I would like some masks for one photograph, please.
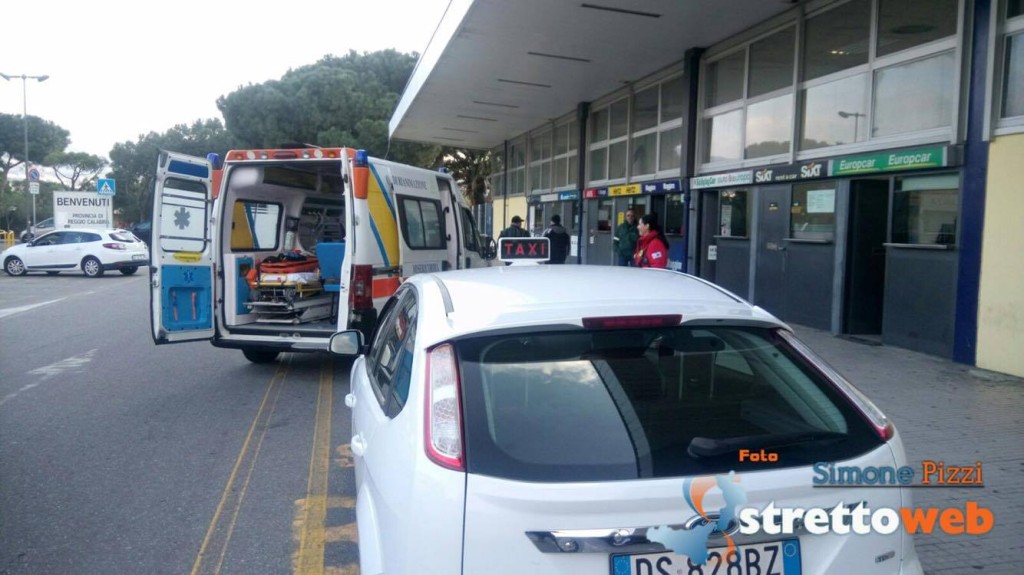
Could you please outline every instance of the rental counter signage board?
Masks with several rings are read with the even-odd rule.
[[[54,221],[56,229],[71,227],[102,228],[111,227],[113,222],[112,211],[113,197],[108,195],[101,195],[95,192],[53,191]]]
[[[647,194],[678,193],[683,191],[681,180],[677,179],[669,179],[642,183],[642,193]]]
[[[811,161],[801,163],[768,166],[754,171],[754,182],[759,184],[764,183],[777,183],[826,177],[827,161]]]
[[[548,203],[562,201],[570,201],[579,199],[579,190],[570,190],[568,191],[557,192],[530,196],[528,199],[528,204]]]
[[[691,189],[701,189],[725,187],[736,185],[746,185],[754,182],[752,169],[743,171],[706,175],[691,178],[690,183]]]
[[[641,192],[641,188],[640,184],[628,184],[626,185],[609,186],[608,191],[608,196],[626,196],[639,195]]]
[[[900,171],[943,167],[951,165],[949,146],[934,146],[879,153],[836,158],[829,161],[830,166],[829,173],[833,176],[855,175],[868,173]]]
[[[640,195],[679,193],[684,192],[681,179],[674,179],[659,180],[639,183],[597,188],[589,188],[584,190],[583,194],[584,198],[590,199],[604,197],[614,197]]]

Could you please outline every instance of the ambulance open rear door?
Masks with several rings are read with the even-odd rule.
[[[156,344],[211,339],[214,335],[214,283],[213,270],[214,254],[210,226],[212,164],[208,160],[174,153],[162,152],[159,156],[152,223],[151,267],[151,320],[153,337]]]

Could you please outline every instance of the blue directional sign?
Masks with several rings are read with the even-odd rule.
[[[116,189],[115,179],[97,179],[97,193],[100,195],[106,195],[111,196],[115,195]]]

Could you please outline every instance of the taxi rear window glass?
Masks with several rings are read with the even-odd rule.
[[[740,449],[778,453],[772,468],[812,465],[816,462],[854,457],[882,443],[868,424],[818,372],[771,329],[715,326],[624,330],[582,330],[485,336],[457,341],[465,415],[467,470],[471,473],[529,481],[587,481],[666,477],[766,469],[763,462],[739,461]]]

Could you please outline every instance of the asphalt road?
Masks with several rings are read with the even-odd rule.
[[[348,364],[321,355],[285,354],[272,365],[251,365],[238,351],[217,349],[205,342],[154,346],[149,323],[148,275],[145,268],[133,277],[112,273],[91,280],[79,274],[0,276],[0,574],[295,574],[308,575],[357,573],[352,463],[346,455],[350,423],[344,397],[348,389]]]

